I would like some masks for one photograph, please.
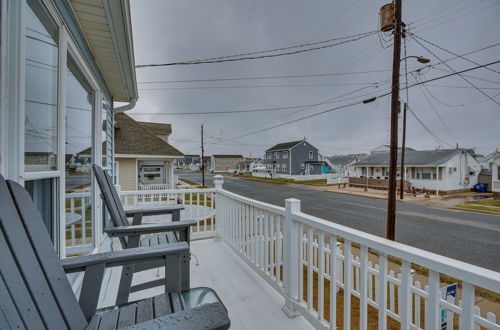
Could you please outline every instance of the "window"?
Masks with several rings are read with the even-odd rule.
[[[497,169],[497,180],[500,180],[500,166],[498,166]]]
[[[272,159],[272,153],[267,153],[267,159]]]
[[[86,195],[82,204],[74,208],[67,208],[66,213],[67,219],[79,217],[87,223],[86,227],[89,232],[85,234],[87,240],[92,239],[91,230],[92,226],[90,224],[93,218],[92,197],[92,179],[91,166],[93,162],[93,134],[94,93],[84,76],[78,68],[76,63],[68,53],[67,62],[66,79],[67,83],[66,88],[66,114],[65,125],[66,137],[65,146],[66,194],[79,193]]]
[[[437,180],[437,173],[436,168],[431,168],[424,167],[420,168],[416,168],[415,170],[416,172],[416,179],[427,180]]]
[[[274,157],[275,159],[279,159],[279,152],[274,152]]]
[[[55,236],[57,231],[55,219],[57,219],[57,215],[55,213],[57,203],[55,183],[56,183],[56,179],[52,178],[47,178],[35,180],[25,181],[25,189],[28,191],[41,215],[50,237],[57,247]]]
[[[287,171],[287,164],[282,164],[282,169],[283,171]]]
[[[301,163],[301,169],[305,169],[305,167],[304,163]]]
[[[309,167],[310,170],[314,170],[312,169],[314,168],[312,164],[310,164]]]
[[[284,159],[288,159],[288,151],[283,151],[282,154],[282,158]]]
[[[314,151],[309,151],[309,159],[313,159],[313,154],[314,156],[313,152]]]
[[[25,39],[25,128],[25,172],[32,172],[57,170],[58,142],[58,46],[58,32],[57,27],[41,4],[34,1],[28,1],[26,16]]]

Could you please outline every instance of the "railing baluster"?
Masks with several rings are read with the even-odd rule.
[[[474,304],[474,292],[475,290],[473,285],[469,283],[464,281],[462,284],[462,305],[461,303],[462,310],[462,314],[460,320],[460,329],[474,329],[474,316],[473,312]]]
[[[379,308],[378,315],[378,328],[381,330],[387,329],[387,271],[388,267],[387,262],[387,256],[381,253],[379,256],[379,267],[378,290],[378,304]]]
[[[420,315],[421,307],[421,299],[420,295],[416,294],[415,293],[414,302],[414,320],[415,320],[414,324],[419,328],[421,327]],[[418,281],[415,282],[415,287],[420,290],[421,288],[421,283]]]
[[[250,206],[250,258],[254,263],[255,261],[255,247],[254,228],[254,222],[255,220],[254,215],[255,217],[254,211],[254,207],[252,206]]]
[[[395,299],[396,301],[395,294],[395,289],[393,281],[389,282],[389,310],[394,313],[395,313]],[[395,277],[395,275],[393,271],[391,270],[389,274],[389,275],[393,280]]]
[[[439,273],[433,270],[429,270],[429,275],[428,296],[429,294],[428,302],[426,308],[425,325],[425,329],[437,329],[440,325],[440,306],[439,302],[440,298],[439,284]],[[465,329],[472,329],[470,328],[462,328]],[[462,321],[464,316],[462,315]]]
[[[337,326],[336,321],[337,294],[337,284],[339,271],[338,264],[338,252],[337,237],[334,235],[330,235],[330,296],[330,328],[335,330]]]
[[[303,264],[305,252],[304,254],[304,227],[302,223],[299,223],[299,229],[298,231],[300,248],[299,253],[299,302],[301,302],[301,304],[304,299],[303,291],[304,289],[304,264]]]
[[[411,292],[411,272],[410,263],[404,259],[402,262],[402,267],[401,286],[398,290],[401,294],[400,296],[401,298],[399,302],[398,309],[400,315],[402,320],[401,323],[401,329],[405,329],[409,330],[411,326],[412,305]]]
[[[360,260],[359,258],[360,266],[360,282],[358,287],[360,295],[360,320],[359,329],[367,329],[368,308],[367,301],[367,291],[368,269],[368,251],[367,246],[361,245],[360,252]]]
[[[86,197],[82,197],[81,200],[82,209],[81,228],[81,245],[85,245],[86,243]],[[92,219],[91,222],[92,224]]]
[[[264,271],[267,272],[269,271],[269,246],[270,242],[269,237],[269,227],[268,229],[269,223],[269,219],[270,213],[266,211],[264,214],[264,224],[263,222],[264,230],[264,237],[263,241],[264,247]]]
[[[278,283],[282,282],[281,279],[281,275],[282,255],[282,238],[281,231],[282,233],[281,220],[281,216],[278,215],[276,218],[277,239],[277,270],[276,274]]]
[[[324,280],[325,264],[324,241],[324,232],[320,231],[318,235],[318,249],[319,253],[318,274],[318,317],[321,322],[324,317]]]
[[[74,223],[71,227],[71,244],[72,246],[76,245],[75,238],[75,226]],[[71,214],[75,214],[75,211],[74,198],[71,198],[70,201],[70,206]]]
[[[307,225],[307,307],[309,311],[313,311],[313,257],[314,259],[313,250],[313,227]]]
[[[373,297],[373,274],[369,272],[368,272],[367,276],[368,284],[368,297],[370,300],[374,300]],[[373,266],[371,261],[368,262],[368,267],[370,270],[373,269]]]
[[[352,280],[353,282],[352,273],[352,254],[351,241],[346,239],[344,242],[344,319],[343,317],[344,323],[344,330],[350,329],[351,311],[351,300]]]

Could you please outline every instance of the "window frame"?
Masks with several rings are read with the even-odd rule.
[[[313,159],[314,155],[314,151],[309,151],[309,159]]]

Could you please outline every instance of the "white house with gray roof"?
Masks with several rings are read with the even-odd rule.
[[[498,154],[493,158],[492,169],[492,185],[491,185],[494,196],[496,199],[500,199],[500,154]]]
[[[339,155],[324,157],[324,161],[327,163],[331,170],[330,171],[342,177],[347,177],[351,176],[355,174],[355,169],[354,165],[361,160],[367,157],[367,154],[349,154],[345,155]]]
[[[434,191],[447,192],[465,190],[471,189],[477,182],[481,166],[477,159],[467,149],[439,149],[435,150],[407,150],[405,153],[405,180],[410,182],[412,186],[418,189],[425,189]],[[389,152],[377,152],[371,154],[367,157],[359,162],[355,165],[356,170],[355,177],[379,179],[388,179],[389,173]],[[398,152],[398,166],[400,163],[400,152]],[[399,180],[400,172],[399,165],[397,174]]]

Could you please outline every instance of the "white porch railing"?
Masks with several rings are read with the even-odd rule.
[[[222,187],[222,177],[215,177],[217,214],[216,230],[218,237],[222,239],[253,268],[256,272],[285,297],[284,312],[291,316],[302,314],[317,328],[337,328],[350,329],[351,324],[356,328],[365,329],[377,326],[381,329],[397,327],[403,329],[442,329],[444,320],[448,330],[457,326],[461,329],[500,329],[496,316],[490,311],[481,311],[475,304],[475,299],[483,289],[500,295],[500,273],[475,266],[379,237],[302,213],[299,200],[287,199],[284,208],[257,201],[226,191]],[[455,297],[443,297],[439,287],[451,279],[460,285]]]
[[[215,237],[215,189],[173,189],[171,190],[133,191],[120,191],[119,194],[123,205],[125,209],[143,208],[165,206],[184,206],[185,208],[181,213],[181,219],[197,220],[197,225],[191,228],[191,239],[197,239]],[[156,221],[154,217],[148,217],[144,221]],[[165,218],[158,216],[157,221],[164,221]]]
[[[139,184],[138,186],[138,190],[143,191],[150,191],[167,190],[171,189],[171,188],[170,184]]]
[[[66,243],[66,255],[83,254],[91,252],[94,247],[93,241],[94,233],[94,218],[91,213],[91,192],[82,192],[78,193],[72,193],[66,194],[65,217],[64,221],[66,221],[65,232],[63,236]]]

